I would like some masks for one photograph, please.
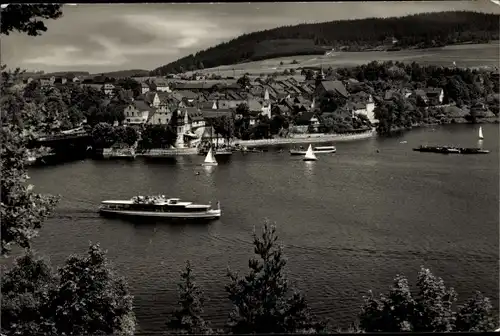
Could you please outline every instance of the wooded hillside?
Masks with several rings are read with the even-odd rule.
[[[427,13],[395,18],[375,18],[329,22],[281,27],[242,35],[232,40],[182,58],[152,71],[150,75],[162,75],[251,61],[280,57],[309,54],[323,54],[327,49],[344,47],[347,51],[360,51],[386,44],[392,44],[392,36],[399,41],[391,47],[404,48],[414,47],[418,48],[435,47],[464,42],[482,43],[499,38],[499,15],[461,11],[455,12]]]

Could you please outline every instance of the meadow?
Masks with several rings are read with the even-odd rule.
[[[499,58],[499,41],[486,44],[469,44],[448,46],[440,48],[396,51],[334,52],[327,56],[323,55],[315,55],[293,56],[269,59],[265,60],[210,68],[197,71],[206,74],[219,74],[224,77],[231,76],[237,78],[246,73],[250,73],[251,75],[270,74],[276,72],[281,72],[287,69],[299,69],[303,67],[314,67],[323,66],[324,68],[333,67],[333,68],[354,66],[368,63],[372,61],[399,61],[407,63],[416,62],[423,65],[434,65],[450,67],[455,62],[457,67],[486,68],[498,68]],[[291,64],[295,59],[299,64]],[[279,64],[283,61],[283,65]]]

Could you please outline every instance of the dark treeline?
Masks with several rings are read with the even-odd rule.
[[[286,26],[242,35],[232,40],[182,58],[152,71],[151,75],[162,75],[232,64],[261,59],[306,54],[321,54],[325,51],[321,46],[332,48],[346,47],[346,50],[358,51],[379,46],[386,43],[394,37],[398,42],[391,47],[402,48],[415,47],[419,48],[436,47],[457,43],[467,42],[480,43],[498,39],[499,33],[499,15],[460,11],[451,12],[429,13],[393,18],[375,18]],[[284,46],[278,40],[289,40],[288,46]],[[268,49],[274,49],[273,53]],[[268,46],[273,44],[274,48]]]
[[[0,101],[5,113],[1,113],[2,122],[19,122],[19,107],[26,109],[32,116],[38,122],[36,132],[49,134],[77,127],[84,121],[91,126],[101,122],[112,123],[116,121],[121,122],[124,118],[124,109],[131,101],[125,94],[126,90],[140,90],[140,84],[129,78],[116,81],[121,86],[112,99],[107,98],[104,92],[93,87],[71,83],[55,86],[43,86],[37,81],[32,81],[24,87],[18,87],[17,84],[23,73],[20,69],[5,71],[7,66],[2,66],[2,97]],[[30,120],[26,123],[34,122],[35,120]]]

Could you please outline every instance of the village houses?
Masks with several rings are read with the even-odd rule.
[[[148,104],[141,100],[134,100],[129,105],[125,107],[124,112],[125,117],[124,124],[127,125],[141,125],[146,124],[149,118],[150,114],[152,114],[153,110]]]

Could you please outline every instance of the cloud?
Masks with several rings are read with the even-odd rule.
[[[64,33],[59,33],[57,38],[43,45],[38,46],[36,54],[28,52],[29,56],[23,59],[23,63],[33,66],[65,67],[76,66],[111,66],[115,67],[124,66],[132,62],[136,62],[142,56],[147,58],[158,57],[169,57],[176,58],[185,51],[189,53],[201,46],[208,46],[240,33],[238,29],[229,31],[210,21],[205,18],[193,14],[180,16],[156,14],[152,13],[136,14],[116,14],[110,16],[103,22],[99,22],[95,25],[86,27],[87,34],[83,35],[79,32],[73,32],[73,38]],[[79,46],[70,45],[77,40]]]
[[[437,2],[319,3],[261,3],[187,4],[91,4],[63,7],[63,17],[57,20],[48,20],[46,24],[48,29],[42,36],[32,37],[16,33],[2,37],[2,62],[10,66],[49,71],[59,71],[76,68],[93,72],[100,72],[135,68],[152,69],[222,42],[227,41],[244,33],[293,24],[379,16],[399,16],[413,13],[446,10],[478,10],[499,13],[498,7],[489,1],[459,2],[435,1]]]

